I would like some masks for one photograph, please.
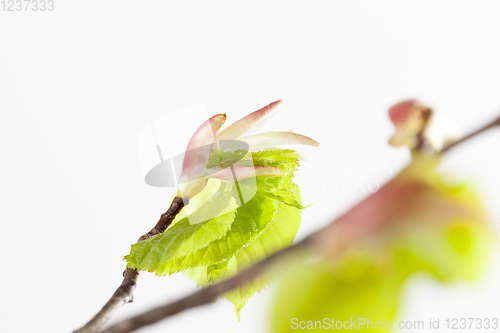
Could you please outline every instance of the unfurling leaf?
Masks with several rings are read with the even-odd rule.
[[[232,124],[222,131],[217,135],[217,140],[234,140],[240,137],[244,133],[252,127],[274,115],[278,109],[278,106],[282,104],[282,100],[278,100],[268,105],[263,108],[251,113],[243,118]]]
[[[211,118],[201,125],[192,137],[187,146],[182,168],[181,178],[186,177],[191,177],[194,175],[202,174],[208,161],[209,155],[212,149],[211,144],[215,143],[217,133],[226,120],[226,114],[220,114]]]
[[[223,165],[228,169],[233,161],[244,164],[246,160],[251,168],[269,167],[282,171],[281,177],[268,176],[248,178],[237,181],[238,187],[233,183],[210,178],[207,186],[192,200],[195,208],[194,212],[177,219],[164,233],[133,245],[131,253],[126,258],[129,267],[154,272],[158,275],[167,275],[183,271],[200,285],[206,285],[233,275],[239,271],[292,243],[299,226],[301,204],[298,186],[293,183],[294,172],[299,164],[298,156],[295,151],[286,149],[271,149],[254,153],[214,151],[207,163],[207,168]],[[249,298],[271,280],[269,277],[264,277],[225,295],[227,299],[234,303],[237,314]],[[244,197],[252,198],[237,208],[235,203],[243,192]],[[201,221],[203,216],[215,216],[207,221]],[[197,223],[193,224],[193,218]]]
[[[220,114],[211,118],[201,125],[189,141],[184,158],[181,175],[179,181],[179,190],[177,196],[186,199],[192,198],[202,191],[207,183],[207,178],[213,177],[225,180],[236,178],[236,171],[244,178],[270,176],[281,178],[284,174],[275,168],[255,165],[253,169],[247,165],[232,166],[230,171],[227,165],[217,163],[213,164],[215,158],[220,160],[222,156],[213,156],[211,152],[215,145],[219,148],[221,140],[230,146],[238,146],[234,140],[252,127],[273,115],[282,101],[276,101],[263,108],[252,113],[232,124],[218,134],[226,119],[226,114]],[[271,148],[279,145],[291,143],[307,144],[318,147],[319,143],[312,139],[302,135],[293,133],[270,132],[256,137],[250,138],[260,150]],[[208,170],[209,165],[216,170]]]
[[[182,271],[200,285],[204,286],[229,277],[285,247],[291,245],[300,224],[301,201],[298,187],[293,182],[294,173],[299,165],[298,153],[289,149],[276,149],[277,145],[295,143],[319,146],[318,142],[301,134],[273,132],[247,138],[253,146],[265,150],[237,149],[247,145],[236,139],[253,126],[273,115],[281,101],[277,101],[239,120],[217,134],[226,119],[225,115],[216,115],[201,125],[190,140],[184,158],[177,196],[185,200],[186,206],[163,233],[151,237],[132,245],[130,254],[125,257],[128,267],[153,272],[157,275],[168,275]],[[234,303],[237,315],[248,299],[270,281],[268,275],[241,287],[223,296]]]

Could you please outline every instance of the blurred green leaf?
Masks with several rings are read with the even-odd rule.
[[[337,321],[358,321],[358,331],[385,331],[364,325],[360,326],[358,318],[368,319],[373,322],[392,321],[396,324],[396,317],[403,284],[409,276],[415,273],[430,273],[443,282],[451,282],[464,279],[471,280],[477,277],[484,267],[488,246],[491,242],[486,229],[481,224],[453,224],[441,229],[397,239],[389,247],[380,248],[372,247],[347,253],[336,262],[320,261],[297,269],[288,275],[281,281],[271,317],[272,333],[294,332],[297,321],[312,322],[320,321],[325,330],[325,318]],[[320,331],[318,323],[316,330]],[[298,319],[292,322],[293,317]]]
[[[335,264],[328,263],[323,261],[301,267],[292,272],[281,282],[271,316],[272,333],[295,332],[298,325],[306,326],[311,323],[317,327],[311,331],[333,328],[331,320],[339,321],[348,321],[350,326],[351,319],[358,324],[358,318],[369,318],[373,321],[388,321],[393,320],[397,310],[399,293],[401,289],[401,279],[396,273],[393,267],[380,267],[371,262],[370,254],[358,253],[344,258]],[[357,330],[368,331],[365,326],[356,325]]]
[[[470,281],[478,277],[484,268],[491,243],[490,233],[480,204],[468,185],[451,185],[434,171],[439,162],[439,158],[416,155],[413,163],[373,196],[374,200],[366,200],[333,224],[340,223],[342,231],[350,235],[351,242],[340,255],[331,254],[327,259],[301,267],[284,277],[279,289],[271,317],[273,333],[294,332],[297,328],[297,322],[312,323],[312,331],[321,329],[313,327],[317,320],[325,327],[324,318],[340,321],[347,321],[367,318],[373,322],[392,321],[396,318],[402,285],[413,274],[430,274],[442,282],[449,283],[462,280]],[[364,326],[357,328],[362,331],[383,330]],[[397,191],[406,186],[412,191]],[[403,201],[401,196],[407,196]]]

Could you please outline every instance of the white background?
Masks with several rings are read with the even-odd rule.
[[[137,237],[150,229],[167,207],[173,190],[148,187],[142,180],[135,135],[146,124],[170,111],[204,101],[210,114],[227,113],[229,123],[277,99],[285,100],[285,108],[262,129],[294,130],[322,142],[320,149],[298,147],[308,158],[298,176],[305,202],[315,205],[305,210],[298,239],[321,227],[366,195],[362,187],[372,180],[382,182],[392,176],[409,160],[409,152],[385,144],[393,131],[385,110],[402,99],[419,98],[466,133],[500,114],[500,3],[496,1],[253,1],[245,3],[230,1],[56,1],[54,12],[0,12],[0,196],[1,268],[0,331],[5,332],[69,332],[81,325],[99,310],[120,282],[125,262],[121,260]],[[483,279],[475,285],[442,286],[427,277],[416,277],[406,286],[401,318],[426,321],[430,317],[498,317],[500,266],[497,253]],[[496,230],[500,225],[500,130],[490,132],[449,153],[444,168],[475,184]],[[224,301],[186,312],[140,332],[266,332],[274,288],[254,297],[242,311],[242,322],[236,323],[231,304]],[[113,321],[168,301],[175,300],[195,290],[195,286],[181,275],[162,278],[142,273],[133,303],[122,308]],[[182,130],[182,124],[172,124],[172,129]]]

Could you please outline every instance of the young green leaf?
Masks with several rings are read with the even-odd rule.
[[[299,161],[297,153],[295,151],[288,149],[269,149],[257,153],[253,153],[254,163],[258,165],[266,165],[280,167],[287,173],[284,177],[277,178],[267,177],[261,177],[257,179],[257,186],[259,189],[259,193],[286,204],[302,209],[302,206],[294,195],[293,190],[293,181],[294,173],[297,169],[299,165]]]
[[[207,201],[215,195],[220,189],[221,185],[221,181],[214,178],[210,178],[207,182],[206,186],[201,192],[191,199],[189,200],[189,204],[185,206],[183,210],[180,211],[173,221],[171,225],[173,225],[189,215],[191,215],[203,205]]]
[[[206,246],[215,240],[225,235],[234,220],[236,205],[234,198],[227,193],[219,192],[198,209],[193,215],[184,218],[171,227],[165,232],[132,245],[131,253],[124,258],[128,261],[128,267],[146,270],[160,274],[160,267],[167,261],[182,257],[194,252],[197,250]],[[204,216],[217,216],[206,221]],[[192,224],[192,220],[199,223]]]
[[[190,209],[181,213],[166,232],[133,245],[131,253],[124,258],[128,261],[128,267],[154,272],[158,275],[167,275],[182,271],[200,285],[206,285],[231,276],[287,246],[291,245],[300,224],[301,203],[299,189],[293,182],[294,173],[299,164],[298,156],[295,151],[287,149],[270,149],[251,153],[242,150],[234,151],[212,151],[206,166],[207,170],[230,170],[229,167],[266,167],[275,168],[282,172],[281,177],[250,177],[235,182],[210,178],[203,190],[190,201]],[[223,296],[234,303],[237,315],[248,299],[271,281],[270,275],[262,277]]]
[[[251,200],[242,206],[237,208],[231,227],[224,236],[197,250],[181,257],[173,258],[165,257],[161,265],[155,267],[155,272],[159,275],[167,275],[198,266],[204,266],[216,264],[230,259],[244,247],[251,243],[256,237],[270,226],[275,221],[277,202],[266,197],[256,194]]]
[[[277,215],[274,223],[249,245],[241,250],[228,264],[226,278],[235,275],[245,269],[262,260],[276,252],[292,244],[301,222],[301,210],[295,207],[289,206],[280,202],[278,205]],[[234,304],[237,317],[239,318],[239,312],[249,298],[251,298],[256,292],[260,292],[271,280],[271,276],[264,275],[257,278],[245,285],[239,286],[223,296]],[[207,272],[207,281],[212,282],[222,276],[220,267],[208,267]],[[298,186],[294,186],[294,195],[300,203],[300,194]]]

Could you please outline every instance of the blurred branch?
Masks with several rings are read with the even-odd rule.
[[[442,149],[439,153],[442,154],[446,152],[452,148],[468,140],[485,131],[496,126],[500,126],[500,117],[475,131],[464,137],[448,145]]]
[[[125,304],[133,301],[133,293],[136,287],[137,280],[139,276],[139,272],[136,269],[128,268],[123,273],[123,280],[120,286],[118,287],[109,300],[104,306],[88,323],[78,330],[74,331],[74,333],[98,333],[102,327],[113,315],[119,308]],[[170,207],[160,218],[156,225],[150,231],[139,238],[138,242],[165,231],[185,205],[183,198],[175,197]]]

